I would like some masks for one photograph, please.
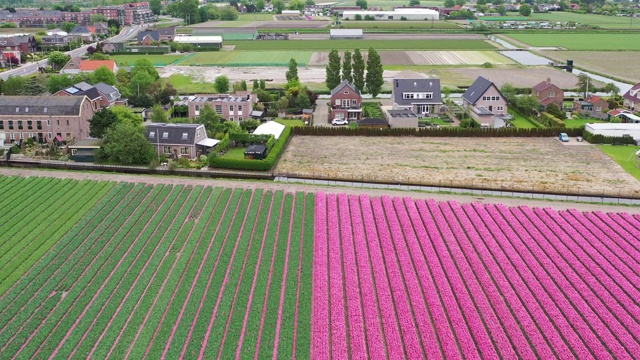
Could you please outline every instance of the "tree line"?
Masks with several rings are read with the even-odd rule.
[[[366,67],[364,58],[359,49],[355,49],[353,55],[348,50],[344,52],[342,62],[338,50],[332,49],[329,54],[329,62],[326,68],[326,83],[328,88],[332,89],[339,85],[341,81],[347,81],[352,84],[363,94],[365,91],[375,97],[379,94],[384,83],[383,76],[383,69],[380,56],[372,46],[367,53]]]

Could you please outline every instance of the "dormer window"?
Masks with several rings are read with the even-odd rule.
[[[46,113],[48,112],[48,108],[46,107],[45,106],[43,112]]]
[[[187,140],[188,138],[188,133],[183,133],[182,136],[182,140]]]
[[[168,132],[163,132],[162,138],[164,139],[168,139]]]
[[[29,111],[29,107],[26,107],[25,110],[26,113],[30,112]]]
[[[16,113],[20,112],[19,111],[19,107],[16,107]]]
[[[155,131],[151,131],[149,135],[150,138],[155,138]]]

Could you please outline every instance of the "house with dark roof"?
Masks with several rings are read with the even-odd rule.
[[[392,91],[393,109],[401,109],[410,110],[420,117],[429,117],[438,114],[443,103],[442,99],[439,79],[423,78],[415,78],[411,79],[394,79]]]
[[[330,110],[329,114],[330,116],[328,120],[339,119],[358,120],[362,118],[362,97],[359,91],[353,84],[346,81],[343,81],[331,91]]]
[[[628,109],[634,111],[640,111],[640,82],[626,92],[623,96],[623,106]]]
[[[504,126],[504,118],[508,117],[508,104],[506,99],[495,84],[489,80],[480,76],[474,82],[465,92],[462,96],[463,106],[470,116],[484,126],[493,127],[499,127]]]
[[[137,41],[144,45],[149,45],[154,41],[160,41],[160,35],[159,31],[151,30],[145,30],[140,32],[139,32],[137,36]]]
[[[86,96],[0,96],[0,131],[4,131],[7,135],[7,143],[14,143],[27,138],[34,138],[40,142],[49,142],[55,139],[59,141],[71,141],[75,139],[84,139],[89,137],[89,120],[93,117],[94,113],[91,102]]]
[[[220,141],[208,138],[203,124],[173,123],[150,123],[146,125],[146,136],[150,143],[154,145],[159,155],[164,155],[170,158],[176,159],[181,158],[196,159],[201,155],[205,154]]]
[[[59,35],[56,34],[52,35],[42,36],[42,46],[49,47],[64,47],[68,46],[72,39],[70,36],[64,35]]]
[[[107,35],[109,34],[109,28],[107,24],[107,23],[102,22],[98,22],[98,23],[93,24],[93,29],[94,27],[95,31],[96,34]]]
[[[539,100],[541,105],[545,108],[550,104],[554,103],[561,111],[563,107],[564,93],[562,89],[552,83],[550,77],[545,80],[532,87],[532,94],[535,98]]]
[[[90,26],[84,26],[78,25],[73,28],[69,33],[69,35],[74,37],[78,37],[82,39],[82,41],[88,42],[92,41],[95,34],[95,28]]]
[[[172,26],[170,27],[166,27],[158,28],[154,29],[159,33],[159,37],[160,41],[173,41],[173,40],[176,36],[176,26]]]
[[[61,90],[52,95],[57,96],[87,96],[92,103],[95,112],[100,110],[100,109],[114,105],[126,105],[127,103],[126,99],[121,99],[121,93],[114,87],[104,83],[98,83],[94,85],[91,85],[85,82],[81,82],[69,87]]]

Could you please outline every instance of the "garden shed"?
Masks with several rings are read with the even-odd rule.
[[[266,146],[262,145],[251,145],[245,150],[244,155],[245,159],[255,159],[262,160],[266,158],[267,156],[267,151]]]
[[[102,139],[83,139],[85,140],[80,140],[75,143],[68,146],[69,156],[70,160],[77,162],[95,162],[95,156],[94,152],[101,147],[102,143]]]

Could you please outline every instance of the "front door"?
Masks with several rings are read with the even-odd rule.
[[[492,112],[493,111],[493,107],[491,105],[490,107],[489,105],[488,110]]]

